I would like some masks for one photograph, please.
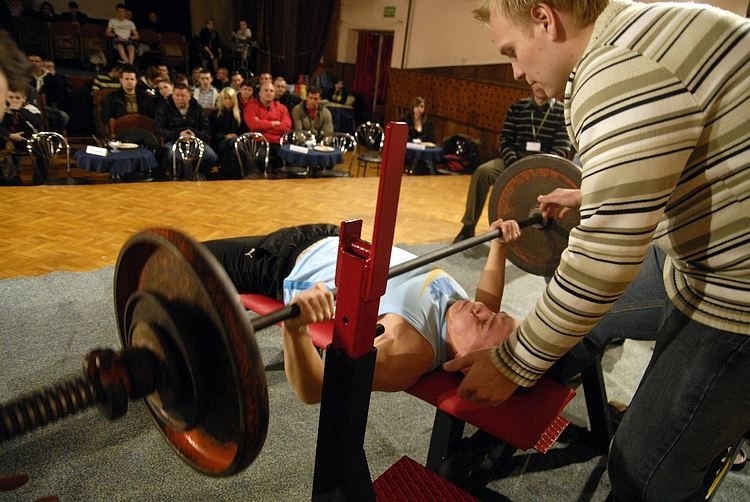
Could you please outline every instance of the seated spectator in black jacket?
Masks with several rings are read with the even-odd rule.
[[[182,173],[186,177],[201,181],[206,179],[206,174],[212,166],[217,165],[218,156],[209,144],[210,139],[209,132],[209,119],[203,112],[202,108],[195,99],[191,97],[190,89],[183,83],[179,83],[174,86],[172,94],[167,104],[159,108],[155,118],[155,130],[165,143],[166,153],[166,170],[170,172],[173,165],[173,155],[171,149],[175,141],[182,137],[196,137],[202,140],[205,144],[204,156],[197,173]]]
[[[2,175],[0,181],[4,184],[21,185],[19,162],[16,154],[27,151],[27,142],[33,134],[42,130],[43,122],[41,111],[35,106],[26,102],[27,94],[25,90],[21,91],[9,90],[8,95],[8,106],[0,124],[0,150],[10,154],[5,156]],[[34,184],[44,183],[47,177],[47,167],[40,156],[36,156],[37,168],[33,180]]]
[[[89,17],[84,13],[80,12],[78,3],[74,1],[70,1],[68,4],[68,11],[63,13],[59,16],[59,19],[64,21],[71,22],[76,22],[81,24],[86,23],[90,21]]]
[[[154,105],[153,96],[143,90],[139,90],[137,86],[137,76],[135,68],[131,66],[127,66],[123,68],[120,78],[121,88],[109,94],[102,100],[101,107],[101,119],[103,124],[108,124],[110,118],[118,118],[126,114],[133,113],[137,113],[153,117],[155,113],[153,109]]]
[[[289,92],[287,82],[283,76],[276,76],[273,80],[275,95],[275,100],[286,106],[290,116],[294,107],[301,102],[301,98],[293,93]]]

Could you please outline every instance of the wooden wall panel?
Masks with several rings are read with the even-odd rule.
[[[521,87],[516,83],[496,83],[461,79],[452,76],[438,75],[418,70],[403,70],[391,68],[388,98],[385,116],[385,120],[396,120],[408,110],[411,100],[416,96],[421,96],[427,100],[427,113],[435,125],[437,140],[456,133],[467,134],[480,140],[483,161],[496,156],[496,138],[502,126],[507,108],[516,101],[530,95],[529,87]]]

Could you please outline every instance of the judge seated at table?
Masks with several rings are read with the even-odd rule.
[[[292,110],[292,118],[295,131],[301,132],[308,131],[314,133],[315,137],[319,140],[326,136],[330,136],[334,131],[333,121],[331,113],[321,102],[321,90],[315,87],[310,87],[307,92],[307,96],[305,100],[296,105]]]

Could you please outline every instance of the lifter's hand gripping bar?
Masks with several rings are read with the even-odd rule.
[[[391,267],[388,274],[388,279],[393,278],[444,258],[502,236],[502,229],[494,229],[468,239],[447,246]],[[300,312],[299,306],[293,303],[273,312],[256,318],[251,321],[253,332],[264,329],[270,326],[299,316]],[[526,219],[518,222],[520,229],[535,225],[541,225],[546,229],[546,221],[540,213],[536,213]]]

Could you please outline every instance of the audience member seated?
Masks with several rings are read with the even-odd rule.
[[[39,7],[39,9],[34,16],[43,21],[50,22],[57,20],[57,17],[54,8],[50,2],[42,2]]]
[[[427,116],[425,112],[426,102],[424,98],[420,97],[415,97],[410,104],[410,111],[401,117],[400,121],[406,122],[409,128],[408,136],[409,141],[424,142],[434,142],[434,127],[433,123],[427,120]]]
[[[212,84],[216,89],[220,90],[226,87],[230,86],[231,82],[229,75],[229,70],[224,66],[220,66],[217,71],[215,77],[212,82]]]
[[[202,66],[197,66],[192,69],[190,79],[189,85],[193,90],[200,87],[200,76],[204,69]]]
[[[245,81],[245,76],[241,72],[237,71],[232,74],[230,81],[230,87],[234,89],[238,93],[240,92],[242,85]]]
[[[4,156],[2,178],[3,184],[16,185],[21,185],[19,161],[18,154],[27,152],[27,142],[33,134],[42,130],[43,122],[41,111],[35,106],[26,102],[27,95],[25,90],[20,91],[8,90],[8,106],[0,124],[0,141],[2,145],[0,152]],[[33,178],[33,184],[43,184],[47,178],[47,165],[38,155],[36,169]]]
[[[238,96],[238,104],[242,112],[244,118],[244,110],[247,104],[254,99],[254,87],[251,81],[248,80],[243,82],[240,87],[240,90]]]
[[[205,142],[205,150],[203,160],[200,166],[200,170],[194,174],[194,180],[199,181],[206,180],[206,175],[212,166],[217,165],[218,157],[210,145],[209,126],[209,120],[196,100],[191,97],[190,89],[183,83],[174,85],[174,89],[167,105],[159,108],[155,118],[155,130],[165,143],[166,163],[164,167],[167,173],[171,171],[173,162],[172,146],[179,137],[197,137]]]
[[[121,88],[107,95],[102,101],[100,110],[102,122],[106,127],[110,119],[116,119],[126,114],[133,113],[154,117],[154,100],[152,95],[137,86],[137,76],[135,68],[131,66],[127,66],[122,69],[120,81]]]
[[[319,140],[326,136],[332,135],[334,131],[332,116],[330,112],[321,102],[321,91],[316,87],[310,87],[307,92],[306,99],[295,106],[292,110],[292,118],[295,131],[309,131],[314,133],[315,137]]]
[[[167,64],[162,61],[157,61],[155,65],[156,69],[157,69],[159,78],[163,80],[166,79],[171,81],[175,81],[175,76]]]
[[[164,106],[169,103],[169,99],[172,93],[174,88],[174,84],[170,80],[166,79],[160,79],[157,83],[157,88],[158,92],[154,99],[155,104],[153,108],[155,116],[158,111],[160,107]]]
[[[148,29],[153,31],[157,33],[161,33],[166,31],[163,25],[160,20],[157,12],[153,10],[149,10],[145,19],[141,23],[142,29]]]
[[[296,95],[288,91],[288,84],[283,76],[278,76],[273,79],[273,83],[275,92],[275,100],[279,102],[285,106],[290,114],[295,106],[301,102],[301,99]]]
[[[64,21],[71,22],[75,22],[81,24],[85,23],[90,22],[89,18],[84,12],[80,12],[78,3],[74,1],[70,1],[68,4],[68,11],[61,14],[59,18]]]
[[[220,174],[227,179],[236,179],[240,177],[241,171],[235,160],[234,151],[234,144],[237,137],[247,131],[238,105],[237,94],[231,87],[226,87],[219,92],[216,114],[213,118],[212,129],[212,137],[214,149],[219,155]]]
[[[499,142],[499,157],[481,165],[472,173],[466,204],[466,208],[462,220],[463,227],[453,242],[457,242],[474,236],[475,227],[482,212],[489,191],[504,170],[518,160],[531,154],[548,153],[567,158],[570,154],[571,145],[565,124],[563,107],[561,103],[548,99],[541,87],[535,84],[532,87],[532,98],[525,98],[511,105],[507,111]]]
[[[201,60],[204,68],[212,68],[215,73],[222,58],[222,48],[219,34],[215,28],[215,24],[213,19],[208,19],[204,27],[200,30],[198,38],[201,46]]]
[[[118,54],[121,61],[133,65],[135,62],[135,55],[136,51],[135,42],[139,37],[135,24],[130,19],[126,19],[126,6],[119,2],[116,6],[116,17],[109,20],[105,35],[109,37],[113,38],[114,47]]]
[[[138,88],[142,91],[147,92],[153,96],[155,96],[156,92],[157,82],[161,78],[161,74],[157,68],[152,65],[148,65],[143,74],[139,80],[137,84]]]
[[[324,94],[324,99],[330,102],[342,105],[346,105],[347,100],[349,95],[347,90],[345,89],[343,80],[339,79],[335,83],[333,88],[328,93]]]
[[[409,112],[405,113],[399,120],[408,124],[408,137],[409,141],[418,143],[423,142],[434,143],[435,138],[434,133],[434,127],[433,123],[427,120],[427,116],[425,112],[426,106],[426,102],[424,98],[418,96],[413,99],[410,105]],[[436,172],[432,161],[417,159],[410,164],[407,170],[412,174],[432,174]]]
[[[103,89],[116,89],[120,87],[120,79],[123,66],[123,63],[119,62],[115,62],[107,73],[96,75],[91,86],[92,94]]]
[[[24,98],[39,109],[41,106],[39,101],[38,94],[45,94],[47,119],[49,130],[64,134],[69,121],[69,117],[68,113],[60,108],[60,105],[65,105],[70,96],[70,92],[68,88],[63,86],[68,82],[58,78],[53,74],[50,74],[48,70],[44,68],[42,58],[35,54],[29,54],[27,57],[32,64],[32,72],[33,80],[31,83],[32,91]]]
[[[247,69],[249,65],[248,59],[250,48],[253,42],[252,39],[252,32],[250,29],[246,20],[240,20],[239,25],[237,30],[232,32],[231,36],[233,45],[233,49],[235,56],[240,63],[240,67]]]
[[[193,90],[193,97],[203,109],[212,109],[216,108],[216,104],[219,92],[216,87],[211,85],[212,79],[210,70],[201,70],[199,77],[199,86]]]
[[[271,74],[267,72],[263,72],[258,75],[257,80],[253,83],[255,83],[254,93],[256,96],[259,95],[260,86],[266,82],[273,82],[273,78]]]
[[[274,99],[275,95],[273,82],[266,81],[261,86],[258,98],[249,101],[245,106],[243,113],[245,123],[249,131],[261,132],[269,143],[270,150],[269,154],[270,172],[272,176],[281,164],[278,153],[280,138],[283,134],[291,130],[291,118],[286,107]]]

